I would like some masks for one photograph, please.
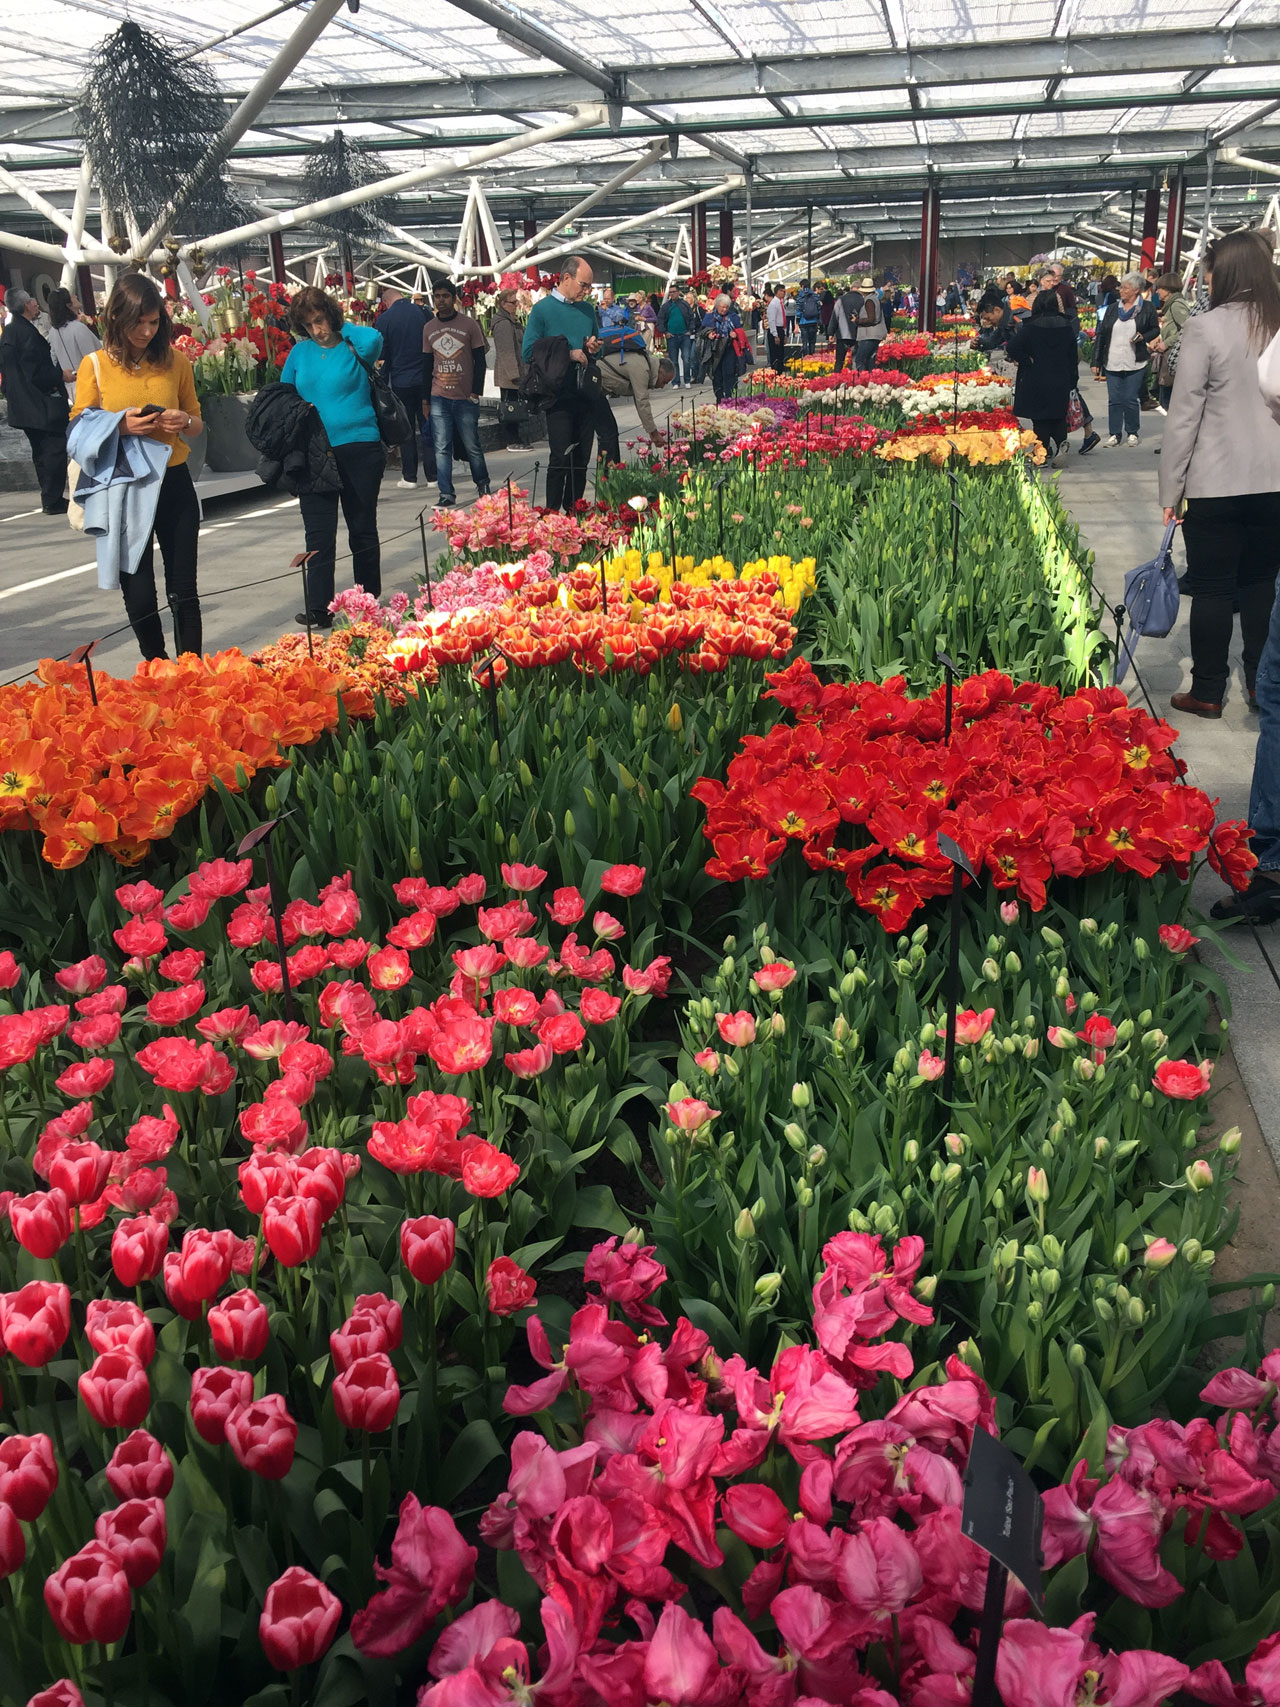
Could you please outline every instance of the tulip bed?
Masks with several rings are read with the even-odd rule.
[[[996,1679],[1005,1707],[1280,1702],[1280,1357],[1266,1355],[1267,1276],[1217,1314],[1215,1254],[1230,1237],[1236,1132],[1207,1132],[1221,988],[1196,961],[1186,878],[1202,856],[1242,883],[1247,843],[1177,771],[1169,731],[1105,686],[1108,656],[1070,519],[1005,447],[990,467],[868,453],[1010,430],[1005,423],[845,439],[811,419],[620,471],[572,528],[502,498],[458,529],[430,600],[344,598],[331,636],[186,668],[224,745],[215,682],[264,709],[200,769],[196,718],[138,715],[150,678],[107,685],[76,790],[134,793],[174,744],[189,788],[165,824],[41,860],[43,798],[88,693],[69,671],[0,710],[22,745],[5,779],[0,1037],[0,1704],[502,1707],[925,1707],[970,1701],[986,1560],[960,1528],[961,1479],[975,1428],[1001,1434],[1045,1492],[1046,1627],[1011,1583]],[[962,892],[953,1098],[944,1103],[951,877],[939,837],[953,838],[979,875]],[[1205,1348],[1230,1333],[1243,1366],[1211,1373]],[[938,649],[957,664],[949,731]],[[304,691],[306,726],[269,710]]]

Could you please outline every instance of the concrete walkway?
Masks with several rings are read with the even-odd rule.
[[[1059,478],[1059,491],[1096,557],[1094,580],[1100,593],[1112,607],[1123,595],[1124,573],[1155,555],[1163,530],[1158,494],[1158,458],[1163,418],[1153,412],[1142,416],[1142,444],[1134,448],[1098,449],[1085,458],[1078,457],[1079,433]],[[1169,709],[1169,695],[1190,685],[1189,600],[1184,599],[1176,629],[1165,639],[1140,641],[1135,665],[1157,710],[1180,730],[1176,752],[1188,764],[1188,778],[1218,802],[1219,817],[1246,818],[1259,720],[1246,707],[1238,625],[1232,645],[1232,679],[1220,722],[1180,716]],[[1280,1168],[1280,992],[1254,935],[1246,925],[1225,931],[1221,947],[1204,940],[1198,953],[1226,982],[1231,998],[1231,1040],[1241,1078],[1276,1164]],[[1195,900],[1204,913],[1223,892],[1222,881],[1206,868],[1196,880]],[[1105,435],[1106,389],[1089,381],[1085,395]],[[1280,929],[1268,926],[1259,934],[1272,960],[1280,969]],[[1132,703],[1145,703],[1132,671],[1126,684]],[[1174,547],[1179,573],[1185,566],[1180,540]]]

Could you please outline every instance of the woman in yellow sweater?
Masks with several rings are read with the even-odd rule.
[[[176,649],[180,652],[202,652],[202,627],[197,585],[197,543],[201,512],[187,464],[189,447],[180,434],[197,435],[203,427],[189,358],[171,347],[173,331],[163,296],[151,279],[141,274],[127,274],[115,284],[103,313],[103,348],[79,363],[71,420],[90,407],[123,413],[118,432],[146,437],[170,445],[169,462],[160,488],[152,531],[134,573],[120,576],[125,608],[145,659],[165,658],[165,639],[156,590],[152,543],[158,538],[164,566],[166,596],[173,613]]]

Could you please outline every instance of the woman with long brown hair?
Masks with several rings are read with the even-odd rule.
[[[103,313],[103,349],[83,357],[78,370],[72,421],[90,408],[119,414],[116,432],[169,446],[168,462],[159,488],[152,528],[133,572],[119,576],[125,607],[145,660],[166,657],[164,628],[158,606],[153,556],[154,541],[158,539],[164,566],[166,597],[173,613],[176,650],[180,653],[202,651],[202,626],[197,584],[197,543],[201,512],[187,463],[189,448],[182,435],[198,435],[203,425],[189,358],[172,347],[172,326],[163,296],[150,277],[128,273],[115,284]]]
[[[1238,605],[1246,692],[1253,709],[1257,666],[1267,634],[1280,562],[1280,427],[1264,403],[1258,377],[1257,359],[1280,328],[1280,288],[1268,238],[1256,230],[1231,232],[1208,247],[1205,266],[1210,278],[1210,311],[1188,318],[1180,337],[1178,366],[1162,446],[1159,493],[1167,525],[1185,502],[1183,529],[1192,599],[1190,630],[1192,677],[1189,691],[1171,696],[1176,711],[1207,718],[1220,718],[1229,674],[1229,649]]]

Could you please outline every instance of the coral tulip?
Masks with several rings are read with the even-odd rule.
[[[120,1640],[126,1632],[131,1610],[131,1595],[127,1577],[113,1552],[98,1541],[88,1543],[45,1580],[44,1598],[58,1634],[64,1640],[78,1646],[94,1641],[105,1646]]]
[[[385,1352],[379,1351],[357,1359],[334,1380],[332,1389],[335,1411],[340,1422],[347,1428],[373,1433],[384,1431],[394,1420],[400,1404],[401,1390],[395,1371]]]
[[[102,1428],[134,1429],[141,1424],[150,1406],[151,1394],[146,1370],[142,1363],[128,1351],[114,1350],[101,1353],[87,1371],[79,1375],[78,1386],[80,1396],[94,1421]]]
[[[628,864],[617,864],[608,868],[600,877],[600,886],[606,892],[622,898],[633,897],[638,894],[643,886],[647,868]]]
[[[145,1585],[158,1570],[167,1542],[167,1525],[163,1498],[152,1497],[130,1499],[99,1517],[95,1524],[95,1539],[110,1549],[119,1561],[131,1589],[135,1590]]]
[[[1155,1088],[1170,1098],[1180,1100],[1195,1100],[1207,1092],[1213,1064],[1207,1062],[1197,1065],[1187,1060],[1161,1062],[1157,1068],[1153,1081]]]
[[[117,1500],[124,1501],[166,1498],[173,1486],[174,1468],[171,1457],[158,1439],[144,1429],[136,1429],[116,1447],[105,1469],[106,1480]]]
[[[510,1257],[502,1256],[495,1259],[490,1263],[486,1278],[486,1291],[488,1307],[493,1314],[503,1316],[511,1315],[532,1302],[536,1295],[536,1281]]]
[[[291,1671],[313,1663],[326,1652],[332,1641],[341,1617],[341,1603],[327,1587],[300,1566],[292,1566],[268,1587],[259,1622],[259,1636],[266,1659],[276,1670]]]
[[[58,1483],[58,1470],[50,1438],[43,1434],[28,1436],[13,1434],[0,1440],[0,1502],[8,1506],[21,1521],[32,1524],[39,1518]]]
[[[281,1480],[292,1466],[298,1433],[298,1424],[288,1411],[284,1397],[277,1393],[268,1393],[261,1399],[242,1407],[230,1416],[226,1424],[226,1437],[240,1465],[266,1480]]]

